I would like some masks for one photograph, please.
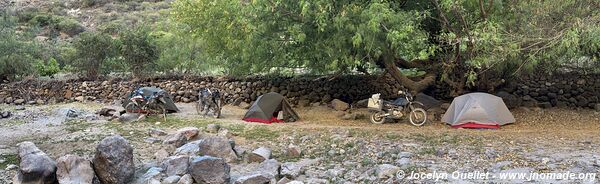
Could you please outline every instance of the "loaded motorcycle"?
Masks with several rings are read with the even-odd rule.
[[[388,119],[392,119],[397,120],[402,118],[405,114],[409,115],[409,120],[412,125],[418,126],[422,126],[427,120],[427,115],[426,111],[422,108],[424,105],[418,101],[414,101],[413,95],[408,92],[401,91],[397,94],[403,96],[393,101],[388,101],[381,99],[380,94],[373,94],[371,98],[368,101],[368,109],[372,112],[370,116],[370,121],[375,124],[380,124],[384,123]]]

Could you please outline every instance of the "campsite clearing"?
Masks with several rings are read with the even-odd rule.
[[[128,139],[134,148],[134,159],[138,172],[136,176],[143,175],[142,168],[156,164],[155,153],[165,148],[162,144],[148,141],[150,129],[155,128],[171,133],[181,128],[190,126],[206,129],[207,124],[217,124],[226,129],[239,147],[250,150],[260,147],[267,147],[273,150],[273,157],[280,162],[295,162],[301,159],[318,159],[317,163],[307,168],[302,175],[307,181],[320,179],[330,181],[379,181],[374,169],[382,164],[400,165],[402,170],[426,172],[435,170],[447,172],[460,171],[505,171],[513,169],[554,172],[597,172],[600,167],[600,113],[590,110],[542,109],[519,108],[512,111],[518,122],[504,126],[497,130],[454,129],[440,122],[427,123],[422,127],[415,127],[406,122],[377,125],[369,123],[367,119],[349,120],[341,120],[339,116],[344,114],[325,106],[297,108],[297,112],[303,120],[292,123],[276,123],[269,125],[240,121],[246,110],[228,105],[223,110],[223,119],[202,118],[196,113],[192,104],[176,104],[182,112],[169,115],[166,123],[162,119],[150,117],[141,122],[121,123],[92,118],[91,113],[105,105],[94,103],[71,103],[66,104],[39,106],[26,106],[25,110],[15,111],[15,116],[23,120],[17,124],[15,119],[0,119],[0,162],[0,183],[10,182],[16,171],[4,169],[9,165],[15,164],[16,144],[23,141],[31,141],[54,159],[66,154],[75,154],[87,158],[93,157],[95,146],[103,138],[111,134],[119,134]],[[61,109],[74,109],[81,114],[82,119],[70,119],[60,116]],[[285,154],[290,144],[297,146],[302,153],[301,158],[291,157]],[[366,110],[352,110],[352,113],[367,114]],[[2,109],[15,110],[14,106],[3,105]],[[159,140],[165,136],[157,136]]]

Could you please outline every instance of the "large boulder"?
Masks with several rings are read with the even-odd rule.
[[[263,174],[267,176],[269,176],[269,178],[275,178],[279,177],[281,169],[281,165],[277,160],[273,159],[269,159],[259,164],[257,168],[256,168],[254,172]]]
[[[162,162],[161,166],[164,170],[167,175],[168,176],[179,175],[183,175],[187,173],[188,164],[189,158],[189,156],[170,156],[172,157],[168,157]]]
[[[95,156],[93,159],[94,170],[102,183],[128,183],[133,178],[135,170],[133,158],[133,148],[129,145],[128,141],[119,135],[115,135],[103,139],[97,147]]]
[[[350,108],[349,104],[338,99],[334,99],[331,103],[332,108],[338,111],[344,111]]]
[[[226,163],[224,159],[210,156],[202,156],[193,158],[188,169],[188,173],[189,172],[196,182],[200,183],[213,184],[218,184],[229,183],[230,179],[230,166]]]
[[[56,172],[57,168],[56,166],[56,162],[47,156],[46,154],[36,147],[34,143],[30,142],[23,142],[18,144],[18,155],[20,162],[20,166],[16,176],[14,177],[13,182],[15,184],[50,184],[57,183]]]
[[[223,158],[224,159],[229,163],[230,162],[237,161],[237,156],[234,151],[233,148],[232,144],[230,142],[227,138],[216,136],[212,136],[214,137],[209,137],[197,142],[200,149],[199,150],[198,155],[204,155]]]
[[[64,184],[92,184],[95,174],[90,161],[78,156],[74,155],[67,155],[60,157],[57,161],[57,175],[59,183]]]
[[[166,144],[173,144],[177,147],[179,147],[183,145],[189,141],[197,137],[200,131],[198,128],[192,127],[186,127],[181,129],[180,129],[174,134],[167,137],[164,142]]]
[[[442,103],[442,102],[433,97],[430,96],[423,93],[420,93],[415,96],[415,100],[419,102],[423,103],[424,107],[422,107],[426,110],[435,107],[439,107]]]

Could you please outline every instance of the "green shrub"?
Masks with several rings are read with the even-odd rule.
[[[33,26],[46,26],[51,24],[53,19],[52,20],[52,16],[47,14],[38,14],[34,16],[29,20],[29,24]]]
[[[51,76],[61,71],[58,63],[56,59],[52,58],[47,62],[45,62],[41,60],[38,60],[35,65],[37,72],[40,76]]]
[[[84,28],[75,20],[69,18],[65,18],[58,22],[57,26],[56,26],[59,31],[64,32],[71,36],[76,35],[84,31]]]

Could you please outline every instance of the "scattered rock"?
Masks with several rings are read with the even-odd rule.
[[[163,143],[168,144],[173,144],[177,147],[179,147],[183,145],[189,141],[197,137],[199,133],[200,132],[198,128],[192,127],[187,127],[180,129],[174,134],[167,137]]]
[[[56,174],[57,169],[56,162],[50,158],[43,152],[36,147],[34,143],[30,142],[23,142],[18,144],[18,156],[20,161],[20,165],[17,174],[14,178],[13,182],[14,184],[37,183],[45,184],[46,183],[58,183],[57,179]],[[8,168],[5,170],[12,170],[12,168]]]
[[[8,171],[13,170],[18,168],[18,166],[14,164],[10,164],[6,166],[5,170]]]
[[[401,152],[398,154],[398,158],[411,158],[413,155],[413,153],[409,152]]]
[[[403,167],[403,169],[408,167],[411,161],[410,158],[400,158],[400,159],[396,161],[396,164],[400,166],[402,169]]]
[[[181,177],[176,175],[174,175],[163,179],[161,183],[162,184],[177,184],[179,181]]]
[[[277,183],[278,184],[286,184],[292,181],[286,177],[284,177],[280,179]]]
[[[341,118],[343,120],[357,120],[365,117],[361,114],[355,113],[346,112],[348,113],[344,113]]]
[[[252,174],[254,175],[249,175],[240,177],[233,183],[235,184],[261,184],[270,183],[272,178],[270,176],[263,174]]]
[[[281,164],[276,160],[275,159],[271,159],[260,163],[258,167],[256,168],[255,172],[258,173],[266,174],[270,177],[268,178],[276,178],[279,176],[281,168]]]
[[[221,127],[219,126],[221,125],[215,124],[208,124],[207,127],[207,132],[212,133],[217,133]]]
[[[85,100],[86,99],[82,96],[77,96],[79,97],[75,97],[75,100],[80,102],[84,102]]]
[[[304,170],[307,167],[317,163],[319,161],[315,159],[303,159],[297,162],[287,162],[282,164],[281,167],[281,175],[292,179],[298,177]]]
[[[193,184],[193,181],[194,183],[192,176],[190,174],[186,174],[180,178],[177,184]]]
[[[137,179],[135,183],[140,184],[145,184],[156,183],[156,182],[160,183],[160,179],[161,179],[163,175],[162,173],[163,169],[158,167],[151,167],[144,175]]]
[[[198,154],[200,155],[204,155],[217,157],[222,158],[227,162],[229,163],[230,162],[237,161],[237,156],[233,150],[233,149],[232,145],[228,139],[221,137],[217,136],[213,136],[204,139],[200,141],[198,141],[199,150]]]
[[[169,154],[166,150],[162,149],[158,150],[154,155],[154,158],[158,161],[160,162],[169,156]]]
[[[95,171],[99,179],[103,183],[128,183],[133,178],[135,170],[133,159],[133,148],[129,145],[128,141],[119,135],[115,135],[103,139],[97,147],[95,156],[93,160],[94,171]]]
[[[600,112],[600,103],[598,103],[594,105],[594,108],[595,110]]]
[[[5,112],[0,112],[0,118],[9,118],[12,114],[12,113],[8,111],[3,111]]]
[[[152,137],[148,137],[143,140],[148,143],[152,143],[152,144],[161,142],[161,140],[157,138]]]
[[[17,105],[21,105],[26,101],[23,99],[18,99],[14,101],[14,104]]]
[[[173,156],[165,158],[161,165],[161,168],[166,172],[164,173],[168,176],[177,175],[183,175],[187,173],[188,164],[189,158],[189,156]]]
[[[297,158],[301,156],[302,152],[300,148],[301,147],[295,146],[297,145],[290,144],[287,148],[285,152],[285,155],[288,157],[293,158]]]
[[[399,167],[393,165],[387,164],[380,164],[382,165],[378,165],[375,171],[376,176],[381,179],[390,178],[395,176],[396,174],[400,169]]]
[[[332,108],[338,111],[344,111],[348,109],[349,109],[349,104],[338,99],[334,99],[331,103]]]
[[[218,132],[217,133],[218,137],[219,136],[230,138],[233,137],[233,134],[229,132],[229,130],[225,128],[220,128]]]
[[[20,105],[19,105],[15,107],[15,110],[22,111],[20,110],[25,110],[25,107]]]
[[[126,113],[118,117],[118,121],[124,123],[132,122],[137,120],[141,117],[140,114],[136,113]]]
[[[252,152],[249,156],[249,161],[252,162],[262,162],[266,160],[270,159],[271,155],[271,149],[264,147],[260,147]]]
[[[183,155],[194,156],[200,151],[199,142],[195,141],[193,142],[187,143],[184,145],[176,149],[176,150],[174,153],[174,155]]]
[[[224,159],[210,156],[202,156],[193,158],[190,164],[189,168],[189,172],[196,182],[203,183],[211,184],[222,183],[228,183],[230,180],[230,166],[226,163]]]
[[[59,183],[64,184],[92,184],[95,176],[95,174],[90,161],[78,156],[74,155],[66,155],[61,157],[57,161],[57,175]]]
[[[160,129],[154,128],[153,128],[149,130],[148,133],[151,136],[156,137],[168,135],[166,134],[168,133]]]

